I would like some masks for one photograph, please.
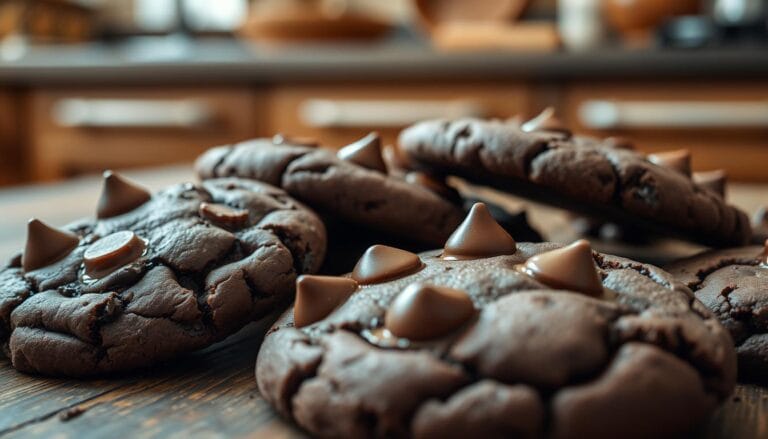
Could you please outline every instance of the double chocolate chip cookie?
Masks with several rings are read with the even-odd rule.
[[[327,217],[361,225],[394,236],[433,246],[443,242],[461,220],[463,212],[450,189],[441,182],[416,174],[406,179],[389,176],[382,153],[379,135],[372,134],[338,151],[297,144],[289,138],[280,136],[276,139],[257,139],[230,146],[213,148],[198,159],[196,169],[202,179],[230,176],[258,180],[281,188]]]
[[[505,121],[470,119],[428,121],[416,124],[401,132],[399,146],[411,164],[432,173],[454,175],[586,214],[664,234],[670,234],[710,245],[745,245],[751,232],[748,218],[744,213],[725,202],[723,196],[725,177],[721,171],[691,176],[690,155],[687,151],[674,151],[646,156],[631,149],[629,144],[612,139],[605,140],[576,136],[558,122],[550,110],[522,125]]]
[[[154,195],[116,174],[106,173],[96,219],[87,219],[57,230],[36,219],[29,222],[26,249],[0,272],[0,341],[16,370],[69,377],[135,369],[210,345],[292,299],[297,275],[317,271],[325,254],[325,228],[316,215],[280,190],[260,183],[234,179],[209,180],[200,185],[180,183]]]
[[[495,222],[482,204],[477,204],[440,250],[419,254],[381,245],[369,247],[348,277],[300,276],[294,308],[282,316],[266,337],[257,360],[256,377],[261,394],[284,416],[293,420],[311,434],[324,437],[646,437],[679,435],[694,428],[734,389],[735,355],[730,337],[711,312],[695,299],[689,289],[656,267],[592,251],[587,240],[570,245],[518,243]]]
[[[735,342],[741,379],[764,381],[768,378],[768,240],[764,246],[753,246],[723,250],[710,251],[671,264],[666,269],[693,290],[697,298],[713,312],[730,332]]]

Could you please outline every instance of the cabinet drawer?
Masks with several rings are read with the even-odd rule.
[[[693,152],[693,165],[695,170],[726,169],[733,180],[768,181],[768,173],[762,164],[768,162],[768,83],[675,83],[574,84],[567,94],[567,118],[578,131],[600,136],[624,136],[634,140],[639,149],[650,152],[668,149],[687,148]]]
[[[431,118],[473,116],[506,118],[521,112],[529,112],[530,94],[523,84],[461,84],[441,83],[432,84],[305,85],[275,88],[270,95],[271,101],[270,127],[272,131],[315,138],[330,146],[342,146],[373,130],[379,131],[385,142],[394,142],[402,128],[420,120]]]
[[[33,92],[31,100],[31,150],[30,159],[33,176],[41,180],[49,180],[83,172],[99,171],[106,168],[120,168],[158,165],[191,161],[205,149],[214,145],[236,141],[256,135],[259,131],[256,94],[246,89],[142,89],[99,90],[87,89],[43,90]]]

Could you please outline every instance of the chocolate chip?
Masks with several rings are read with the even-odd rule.
[[[397,174],[401,175],[409,170],[412,166],[408,159],[401,149],[394,145],[385,145],[382,150],[382,158],[390,174]]]
[[[527,260],[521,270],[538,281],[553,288],[577,291],[595,297],[601,297],[603,293],[603,287],[593,259],[590,243],[585,240],[579,240],[568,246],[540,254]]]
[[[388,172],[382,156],[380,136],[376,132],[372,132],[359,140],[346,146],[338,151],[337,157],[343,160],[349,161],[369,169],[375,170],[384,173]]]
[[[226,205],[202,202],[198,211],[200,216],[219,226],[230,229],[236,229],[241,227],[246,224],[249,217],[249,211],[242,209],[234,209]]]
[[[536,117],[522,124],[521,129],[526,132],[551,132],[560,133],[569,137],[573,134],[562,122],[556,115],[556,113],[553,107],[549,107],[544,110]]]
[[[128,212],[142,205],[152,197],[149,191],[125,178],[111,171],[106,171],[103,176],[104,178],[103,189],[98,203],[97,212],[97,217],[100,219],[114,217]]]
[[[647,157],[650,162],[660,166],[674,170],[687,176],[691,176],[691,155],[689,150],[685,149],[679,149],[681,150],[667,151],[658,153],[650,154]]]
[[[301,137],[291,136],[284,134],[280,133],[273,136],[272,143],[276,145],[297,146],[314,147],[318,147],[319,143],[316,139],[309,137]]]
[[[383,245],[370,246],[357,263],[353,270],[351,277],[361,284],[369,284],[376,283],[401,277],[418,271],[423,265],[418,255],[407,251]]]
[[[763,252],[761,256],[761,263],[764,267],[768,267],[768,239],[765,240]]]
[[[113,272],[117,269],[130,263],[138,259],[143,253],[146,247],[146,243],[133,232],[129,231],[121,231],[112,234],[100,239],[88,247],[84,254],[85,273],[92,278],[102,278]]]
[[[479,258],[514,254],[517,249],[515,240],[494,219],[484,203],[475,203],[466,218],[453,233],[445,244],[442,258],[451,260]]]
[[[450,200],[457,200],[460,198],[458,192],[453,188],[449,186],[443,181],[423,172],[410,172],[405,175],[405,180],[409,183],[423,187],[444,198]]]
[[[344,277],[301,275],[296,281],[296,298],[294,306],[294,324],[298,328],[310,325],[328,316],[333,310],[346,301],[349,296],[357,289],[358,285],[355,280]]]
[[[78,236],[72,233],[62,230],[54,228],[37,219],[32,219],[28,222],[27,233],[27,238],[25,250],[22,256],[21,266],[26,273],[49,265],[65,257],[77,247],[80,241]]]
[[[696,184],[719,195],[723,198],[725,198],[727,175],[724,170],[712,170],[714,171],[700,172],[693,173],[693,179]]]
[[[385,316],[385,328],[396,336],[413,340],[426,340],[446,335],[466,323],[476,312],[472,300],[465,291],[444,287],[440,287],[430,284],[415,283],[410,285],[394,299]]]

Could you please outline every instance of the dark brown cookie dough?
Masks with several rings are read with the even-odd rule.
[[[741,379],[766,381],[768,374],[768,241],[765,246],[753,246],[723,250],[709,251],[671,264],[666,269],[693,290],[697,298],[713,312],[730,332],[736,345]]]
[[[488,221],[488,212],[479,204],[451,237],[444,250],[417,255],[386,247],[373,248],[364,254],[352,274],[345,281],[308,276],[307,287],[298,287],[299,302],[277,322],[265,339],[257,361],[256,376],[261,394],[283,415],[320,437],[542,437],[628,437],[675,436],[694,429],[734,388],[736,363],[730,336],[711,313],[694,298],[690,290],[661,269],[622,258],[592,252],[586,240],[564,247],[554,244],[514,243],[499,226]],[[308,305],[322,300],[323,312],[306,319]],[[294,312],[302,314],[301,324],[294,324]],[[360,285],[350,292],[349,278]]]
[[[520,125],[493,120],[461,119],[453,121],[435,120],[415,124],[401,133],[399,143],[409,162],[430,172],[454,175],[595,216],[641,227],[646,230],[676,235],[708,244],[744,245],[750,237],[750,227],[747,215],[725,202],[721,195],[709,186],[695,183],[690,176],[689,155],[682,151],[648,157],[611,141],[573,136],[567,130],[555,129],[540,121],[533,125]]]
[[[30,221],[26,251],[0,271],[0,340],[14,367],[25,372],[67,376],[82,376],[133,369],[170,359],[181,353],[202,348],[226,337],[252,320],[264,317],[292,298],[297,275],[314,272],[321,265],[325,250],[325,229],[318,217],[283,191],[261,183],[235,179],[208,180],[200,185],[180,183],[154,195],[116,175],[107,173],[97,219],[87,219],[58,230],[36,220]]]
[[[200,157],[195,165],[198,174],[202,179],[230,176],[259,180],[282,188],[290,194],[331,219],[359,225],[393,236],[432,246],[441,244],[461,220],[463,213],[459,205],[425,186],[409,183],[403,179],[388,176],[377,137],[368,136],[336,153],[332,150],[284,143],[276,146],[271,139],[259,139],[212,149]]]

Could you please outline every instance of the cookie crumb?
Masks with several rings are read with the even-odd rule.
[[[63,411],[59,412],[59,418],[63,423],[80,416],[87,410],[79,406],[76,406]]]

